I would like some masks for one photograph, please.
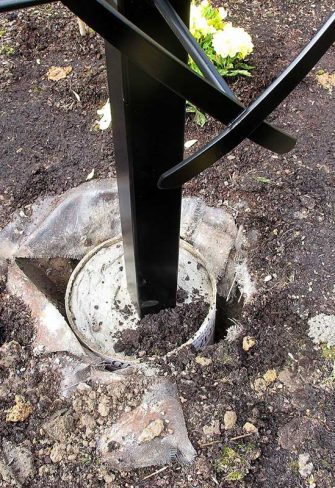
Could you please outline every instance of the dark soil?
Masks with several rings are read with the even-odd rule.
[[[0,312],[0,334],[2,347],[0,349],[0,439],[8,438],[13,442],[20,443],[26,440],[26,435],[29,431],[28,439],[32,439],[36,434],[41,422],[56,410],[63,406],[63,402],[59,398],[59,374],[51,368],[43,368],[43,363],[31,355],[31,344],[34,333],[34,326],[29,313],[21,301],[2,293]],[[23,422],[11,424],[5,421],[7,409],[13,406],[14,400],[18,394],[31,406],[35,414]]]
[[[163,310],[155,314],[149,314],[140,320],[135,329],[125,329],[116,343],[114,347],[116,352],[123,352],[128,355],[150,356],[155,355],[161,356],[166,354],[189,340],[196,332],[200,327],[208,312],[209,304],[200,299],[193,299],[192,302],[178,305],[175,308]]]
[[[49,464],[50,440],[43,434],[34,442],[43,418],[51,415],[57,407],[57,379],[47,377],[39,389],[38,377],[28,375],[38,366],[33,363],[18,386],[14,378],[20,378],[22,364],[15,370],[1,400],[1,435],[30,446],[37,470],[34,480],[25,486],[66,488],[112,486],[116,488],[150,487],[229,488],[234,486],[252,488],[294,488],[303,487],[332,488],[335,484],[334,397],[333,360],[327,359],[308,337],[308,318],[318,313],[335,314],[334,286],[335,280],[335,241],[334,142],[333,131],[334,109],[333,95],[317,82],[316,73],[321,69],[329,73],[334,72],[334,49],[331,49],[307,77],[270,117],[273,123],[299,138],[296,147],[289,155],[277,156],[247,141],[185,186],[185,193],[202,197],[208,204],[230,208],[249,237],[249,267],[257,286],[257,295],[238,317],[245,334],[255,337],[256,345],[247,352],[242,349],[242,336],[231,342],[223,341],[204,350],[200,355],[207,359],[207,366],[199,365],[198,355],[188,347],[177,356],[159,363],[162,370],[176,379],[190,438],[197,451],[197,458],[192,466],[173,465],[145,480],[158,467],[119,473],[109,485],[97,472],[95,461],[81,458],[63,465]],[[76,21],[60,4],[0,16],[1,28],[5,29],[0,44],[14,49],[14,54],[0,54],[0,162],[0,226],[5,225],[13,211],[22,207],[25,212],[39,195],[59,193],[84,181],[94,167],[97,178],[115,175],[112,133],[94,131],[95,112],[108,100],[102,40],[92,32],[85,39],[79,36]],[[247,29],[253,36],[255,51],[249,62],[255,66],[252,79],[229,80],[235,93],[248,105],[289,64],[334,8],[333,0],[252,0],[228,0],[225,4],[234,23]],[[19,304],[3,294],[1,341],[8,341],[15,337],[25,351],[22,356],[27,365],[32,359],[25,345],[31,333],[29,317]],[[241,481],[231,481],[217,466],[227,446],[235,451],[257,451]],[[5,410],[12,404],[16,392],[24,392],[36,409],[30,419],[16,426],[4,423]],[[221,125],[210,119],[202,130],[194,124],[192,116],[188,116],[185,138],[199,140],[192,150],[200,148],[221,130]],[[67,78],[58,82],[48,80],[46,74],[50,66],[70,66],[74,69]],[[307,452],[313,465],[312,475],[304,479],[299,473],[298,457]],[[262,390],[255,386],[268,370],[275,370],[278,378]],[[223,419],[227,409],[237,413],[237,424],[230,430],[225,429]],[[245,438],[245,422],[253,423],[259,431]],[[209,427],[214,420],[219,426],[211,435]]]
[[[30,313],[22,302],[16,298],[10,297],[4,293],[1,295],[0,308],[0,346],[6,342],[10,342],[11,340],[15,340],[20,343],[24,347],[29,347],[34,333],[34,327],[31,321]]]

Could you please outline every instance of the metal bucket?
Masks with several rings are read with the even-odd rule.
[[[118,335],[122,330],[130,328],[135,329],[139,319],[136,309],[132,303],[128,292],[125,272],[122,241],[121,237],[116,237],[101,244],[88,253],[78,264],[71,276],[67,287],[65,301],[67,317],[74,332],[83,344],[94,353],[111,363],[114,368],[125,367],[138,362],[138,358],[115,352],[114,347]],[[178,285],[187,292],[188,297],[185,301],[190,301],[193,288],[199,289],[199,295],[209,303],[209,309],[206,317],[198,330],[188,341],[167,354],[169,355],[187,345],[192,344],[196,349],[200,349],[213,342],[216,310],[216,282],[214,277],[207,267],[203,257],[196,249],[185,241],[180,240],[180,249]]]

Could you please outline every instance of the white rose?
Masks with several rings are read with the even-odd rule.
[[[204,37],[209,34],[212,34],[216,32],[216,30],[213,26],[209,25],[206,19],[202,13],[202,9],[203,5],[199,6],[192,4],[191,3],[190,20],[190,31],[196,38],[200,36],[196,34],[199,34]]]
[[[243,28],[233,27],[231,23],[227,23],[223,30],[216,32],[213,37],[213,47],[216,53],[220,55],[224,58],[229,57],[235,57],[238,53],[244,58],[253,51],[253,45],[251,37]]]

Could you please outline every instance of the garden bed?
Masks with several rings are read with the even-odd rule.
[[[39,426],[53,415],[56,410],[73,408],[69,404],[56,402],[57,376],[52,374],[40,382],[40,375],[30,379],[24,372],[37,369],[29,347],[31,324],[21,305],[2,292],[0,310],[0,343],[16,338],[23,348],[19,364],[14,361],[7,368],[12,374],[10,389],[0,396],[2,435],[24,444],[31,450],[36,471],[34,480],[25,486],[43,487],[112,486],[116,488],[133,487],[213,487],[218,486],[279,487],[315,486],[325,488],[334,486],[335,442],[333,357],[314,345],[308,336],[308,318],[319,313],[334,314],[335,261],[334,256],[335,229],[334,218],[333,102],[330,90],[318,84],[317,72],[334,72],[334,51],[330,51],[312,72],[279,108],[272,117],[276,125],[299,137],[296,149],[282,158],[246,141],[227,157],[186,185],[184,193],[200,196],[210,205],[227,207],[247,232],[249,243],[249,264],[258,292],[253,303],[245,307],[238,319],[235,336],[207,348],[200,354],[189,348],[158,366],[177,383],[190,439],[198,454],[192,466],[173,465],[147,479],[157,469],[149,468],[115,474],[99,465],[92,456],[71,457],[71,452],[55,462],[50,455],[54,441]],[[0,123],[1,138],[0,153],[0,226],[7,224],[13,211],[19,208],[28,216],[32,202],[39,196],[60,193],[83,182],[92,171],[98,179],[115,175],[112,134],[95,130],[96,111],[107,99],[103,41],[92,33],[82,39],[79,35],[76,20],[59,4],[22,12],[0,16],[0,22],[5,31],[0,42],[13,50],[1,55],[0,87],[2,99]],[[226,5],[236,22],[252,34],[256,50],[250,61],[255,67],[252,79],[230,80],[234,91],[248,105],[295,56],[333,9],[331,0],[307,1],[270,0],[266,2],[229,1]],[[25,395],[34,408],[31,417],[21,424],[12,425],[5,422],[6,410],[11,406],[17,393]],[[186,127],[186,140],[197,139],[196,149],[218,133],[221,125],[211,120],[200,130],[189,115]],[[59,82],[48,80],[47,73],[51,66],[72,66],[72,72]],[[312,469],[304,478],[302,474],[302,454],[308,454]],[[252,337],[250,349],[243,347],[245,336]],[[236,423],[228,420],[227,412],[236,412]],[[64,443],[71,433],[70,429],[64,433]]]

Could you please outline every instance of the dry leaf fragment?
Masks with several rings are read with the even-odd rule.
[[[67,75],[71,73],[72,71],[72,66],[60,67],[53,66],[48,70],[47,75],[48,79],[54,81],[58,81],[67,77]]]
[[[24,398],[20,395],[16,395],[15,398],[15,405],[12,407],[7,411],[6,420],[8,422],[22,422],[28,418],[32,412],[32,408],[30,403],[29,402],[24,400]]]

